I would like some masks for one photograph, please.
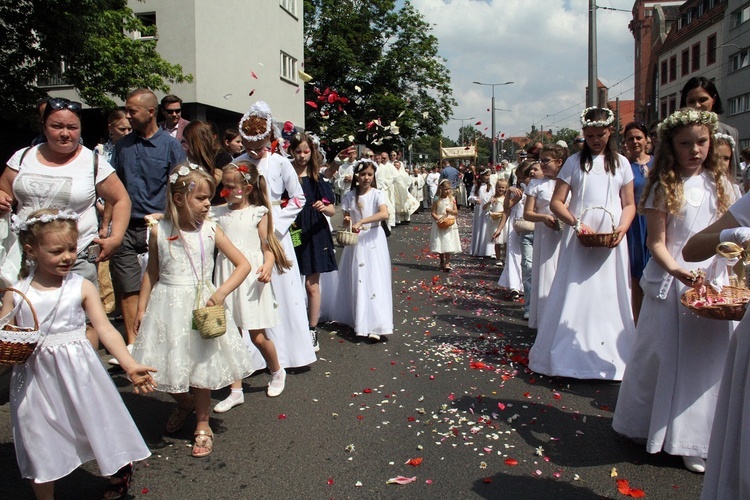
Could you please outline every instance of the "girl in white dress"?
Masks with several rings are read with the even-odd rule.
[[[241,334],[242,330],[248,330],[251,342],[260,352],[271,372],[272,378],[266,393],[270,397],[276,397],[284,390],[286,373],[279,363],[275,346],[265,333],[265,329],[275,326],[279,323],[276,300],[270,280],[274,266],[282,273],[291,266],[274,234],[265,180],[254,165],[246,161],[236,161],[223,168],[222,180],[224,188],[219,195],[227,201],[226,205],[212,208],[212,215],[225,233],[255,269],[228,298],[227,307]],[[233,382],[229,396],[214,407],[215,412],[222,413],[245,402],[241,379]],[[218,286],[230,277],[236,268],[224,254],[218,254],[214,276],[214,285]]]
[[[386,237],[379,221],[388,220],[388,212],[384,193],[376,188],[374,181],[377,165],[371,160],[362,159],[354,164],[355,177],[352,184],[352,188],[342,201],[342,208],[344,212],[343,225],[348,228],[350,221],[354,230],[359,230],[358,243],[352,246],[346,246],[342,253],[339,266],[339,281],[333,315],[334,321],[351,326],[357,336],[367,337],[376,342],[384,335],[393,334],[393,312],[391,284],[391,264]]]
[[[699,473],[704,472],[711,430],[723,368],[734,326],[733,322],[707,319],[696,315],[680,304],[680,296],[695,283],[695,270],[708,267],[709,261],[689,263],[682,257],[682,248],[690,237],[717,220],[734,200],[734,193],[723,169],[718,166],[712,135],[718,123],[715,113],[690,109],[676,112],[658,126],[659,148],[644,191],[643,207],[647,220],[647,243],[651,256],[641,279],[644,297],[637,327],[636,341],[623,378],[612,427],[629,438],[645,440],[648,453],[664,452],[682,456],[687,469]]]
[[[567,149],[555,144],[545,145],[540,154],[540,163],[544,178],[532,180],[527,188],[524,212],[524,219],[535,223],[532,266],[532,276],[531,297],[526,298],[529,302],[529,318],[528,327],[537,328],[539,319],[543,313],[553,279],[557,271],[558,256],[562,235],[561,226],[557,218],[551,211],[549,206],[555,187],[557,176],[563,164],[567,158]],[[544,331],[537,334],[544,335]]]
[[[492,230],[494,223],[488,216],[488,205],[492,196],[493,191],[493,187],[490,182],[490,170],[485,168],[481,171],[469,197],[468,201],[475,204],[473,216],[471,244],[469,253],[473,256],[488,257],[494,255],[494,244],[492,240]]]
[[[10,386],[10,409],[14,442],[19,469],[23,477],[29,479],[37,499],[53,499],[55,481],[68,475],[82,464],[95,459],[102,474],[112,476],[103,498],[126,497],[133,470],[132,462],[146,459],[150,453],[112,381],[86,337],[86,314],[106,348],[114,355],[134,385],[136,393],[153,391],[156,383],[149,373],[156,369],[137,363],[129,353],[119,332],[109,323],[95,285],[70,270],[77,257],[78,217],[74,212],[43,209],[31,213],[26,221],[14,220],[14,228],[20,231],[20,242],[25,254],[22,262],[33,262],[30,275],[24,266],[20,274],[24,279],[13,286],[26,294],[39,319],[42,338],[27,363],[14,366]],[[15,316],[16,326],[35,327],[33,313],[19,295],[8,291],[3,297],[1,315],[5,324]]]
[[[750,356],[750,317],[746,314],[737,326],[731,338],[724,366],[712,427],[701,500],[750,499],[750,477],[747,473],[747,465],[750,458]],[[683,256],[687,262],[701,261],[712,257],[719,242],[731,242],[746,248],[750,240],[750,195],[746,194],[738,201],[716,222],[691,238],[683,249]],[[704,346],[712,341],[713,329],[702,332],[709,337]],[[720,327],[720,322],[713,321],[714,328]]]
[[[451,184],[448,179],[444,179],[439,183],[438,190],[438,195],[432,205],[432,211],[431,215],[433,219],[431,228],[430,241],[430,251],[434,253],[438,253],[440,258],[440,269],[444,271],[451,271],[450,260],[451,253],[457,253],[461,252],[461,246],[459,233],[456,221],[447,228],[442,228],[438,227],[437,222],[442,219],[452,217],[455,221],[458,211]]]
[[[495,221],[499,221],[504,211],[505,196],[508,188],[508,181],[505,179],[498,179],[495,183],[494,190],[494,194],[491,198],[487,216],[491,219],[490,228],[495,224]],[[496,236],[493,232],[492,239],[494,244],[496,260],[496,265],[502,265],[505,257],[505,247],[508,235],[507,226],[505,226]]]
[[[513,222],[519,219],[523,219],[523,212],[525,204],[525,186],[532,180],[531,173],[532,162],[523,162],[517,169],[518,177],[516,186],[509,188],[505,197],[503,214],[494,233],[493,238],[498,237],[502,230],[506,230],[508,234],[504,269],[498,281],[500,287],[510,290],[512,300],[519,298],[523,289],[522,260],[521,240],[522,235],[517,232]]]
[[[630,302],[629,270],[627,242],[621,242],[635,214],[632,170],[626,158],[616,152],[615,140],[610,140],[615,115],[607,108],[588,108],[580,115],[585,141],[582,151],[568,158],[558,176],[550,205],[553,213],[568,226],[564,230],[559,259],[564,265],[559,267],[553,281],[544,314],[539,320],[538,328],[545,336],[537,339],[529,354],[529,368],[536,372],[552,376],[564,376],[582,379],[620,380],[635,339],[635,329]],[[604,210],[590,210],[579,224],[578,217],[590,207],[603,207],[613,214],[617,236],[610,248],[584,246],[576,237],[577,232],[612,232],[612,222]],[[570,193],[570,207],[565,204]]]
[[[279,324],[266,330],[266,334],[275,344],[280,365],[285,368],[308,366],[316,361],[313,338],[309,328],[306,304],[306,295],[289,229],[305,205],[306,198],[297,174],[289,160],[278,149],[279,140],[283,141],[280,130],[267,104],[262,101],[255,102],[240,121],[239,127],[246,153],[236,159],[250,161],[266,180],[267,194],[272,206],[272,216],[275,234],[292,266],[287,272],[281,273],[274,267],[271,282],[278,304]],[[258,369],[265,368],[266,364],[260,352],[251,346],[253,362]]]
[[[178,405],[167,421],[166,432],[173,433],[181,429],[189,413],[196,412],[195,438],[192,455],[199,458],[209,455],[213,447],[213,434],[209,426],[210,391],[225,387],[235,380],[248,376],[254,371],[250,357],[240,337],[231,333],[237,328],[230,314],[226,314],[226,328],[229,333],[212,339],[203,339],[192,323],[192,309],[222,304],[227,296],[240,285],[250,272],[251,265],[214,222],[207,220],[215,186],[215,179],[195,164],[183,164],[176,167],[168,178],[166,211],[164,219],[150,229],[148,267],[142,283],[135,325],[138,334],[133,349],[134,359],[154,366],[159,370],[154,378],[159,385],[158,390],[170,393]],[[210,282],[214,267],[214,247],[224,254],[236,268],[216,290]]]

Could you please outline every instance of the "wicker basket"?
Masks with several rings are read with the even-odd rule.
[[[2,328],[0,343],[0,364],[24,364],[33,352],[38,344],[40,338],[39,323],[36,313],[32,305],[26,296],[19,290],[12,288],[0,289],[0,294],[10,291],[21,296],[31,310],[34,322],[34,328],[14,326],[6,323]],[[0,321],[4,321],[7,317],[8,323],[13,319],[14,312],[12,312]]]
[[[588,247],[604,247],[611,248],[619,236],[616,231],[616,227],[614,217],[612,213],[604,207],[600,206],[585,208],[576,221],[580,224],[582,216],[588,211],[594,209],[599,209],[605,211],[609,216],[611,221],[612,229],[612,233],[592,233],[586,234],[578,233],[577,236],[582,245]]]
[[[502,212],[489,212],[489,215],[491,219],[495,221],[499,221],[501,218],[503,214]]]
[[[712,287],[706,286],[706,297],[713,303],[709,304],[704,301],[700,300],[701,298],[696,290],[692,287],[683,293],[680,299],[682,304],[698,315],[704,317],[711,319],[738,321],[742,319],[745,313],[748,301],[750,301],[750,290],[731,286],[724,286],[721,292],[716,292]],[[715,300],[724,300],[720,303],[715,303]]]
[[[454,225],[456,221],[455,217],[451,216],[448,216],[443,218],[436,221],[436,225],[441,229],[446,229]]]
[[[344,246],[352,246],[358,244],[358,233],[352,232],[352,223],[350,219],[349,224],[349,228],[340,230],[336,234],[336,239],[338,244]]]
[[[223,304],[205,307],[193,310],[193,319],[197,329],[203,339],[211,339],[219,337],[226,333],[226,312]]]
[[[519,234],[528,234],[534,232],[535,227],[535,223],[521,218],[519,218],[514,220],[513,225],[513,229]]]

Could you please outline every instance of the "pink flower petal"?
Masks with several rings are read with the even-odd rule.
[[[396,476],[398,477],[388,479],[385,484],[398,484],[403,485],[411,483],[416,481],[416,476],[410,478],[402,476]]]

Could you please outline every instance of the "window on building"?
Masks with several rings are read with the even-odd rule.
[[[710,65],[716,63],[717,45],[717,38],[715,34],[709,36],[707,40],[706,65]]]
[[[730,116],[746,112],[750,110],[750,94],[746,94],[738,96],[728,99],[728,113]]]
[[[746,6],[742,8],[735,11],[731,14],[730,28],[736,28],[750,19],[750,6]]]
[[[136,13],[135,16],[140,20],[144,27],[144,31],[136,31],[130,33],[132,37],[137,40],[158,40],[157,33],[156,15],[155,11],[150,13]]]
[[[681,76],[685,76],[689,74],[690,69],[689,64],[689,49],[684,49],[681,54]]]
[[[677,76],[677,69],[676,56],[672,56],[669,61],[669,80],[670,82],[676,80]]]
[[[668,106],[668,113],[671,114],[675,112],[676,110],[676,97],[677,96],[673,95],[669,97]]]
[[[750,64],[750,59],[749,54],[747,49],[735,54],[731,57],[730,64],[730,72],[733,72],[743,68]]]
[[[660,80],[662,85],[666,84],[668,80],[667,64],[668,64],[666,60],[665,60],[661,62],[661,73]]]
[[[294,17],[297,17],[297,10],[296,8],[297,0],[280,0],[280,6]]]
[[[37,79],[37,87],[72,87],[72,85],[68,84],[65,78],[65,74],[69,65],[63,60],[55,71],[42,76],[40,75]]]
[[[667,109],[668,104],[666,100],[662,100],[660,104],[660,120],[661,120],[665,119],[668,115],[668,107]]]
[[[280,54],[280,74],[281,78],[288,81],[292,83],[297,83],[298,74],[297,69],[297,60],[291,56],[282,51]]]
[[[692,71],[698,71],[700,68],[700,42],[692,46]]]

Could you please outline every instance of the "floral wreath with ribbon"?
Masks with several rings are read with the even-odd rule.
[[[29,230],[29,228],[35,224],[40,223],[46,224],[58,220],[71,220],[78,222],[80,218],[80,215],[70,210],[64,209],[66,210],[61,210],[54,214],[42,214],[42,215],[24,220],[17,215],[13,214],[11,218],[11,230],[17,233]]]
[[[615,118],[614,114],[610,109],[606,108],[601,108],[594,106],[593,107],[589,107],[583,110],[580,115],[580,122],[583,128],[590,127],[606,127],[611,126],[614,122]],[[589,112],[598,109],[604,111],[609,115],[605,120],[598,120],[598,121],[586,119],[586,116]]]
[[[714,134],[718,127],[718,118],[717,114],[710,111],[704,111],[691,108],[685,108],[673,113],[662,121],[657,127],[659,141],[665,141],[671,132],[679,128],[690,125],[703,125],[708,127],[710,133]]]
[[[377,163],[369,158],[365,158],[356,161],[353,165],[353,170],[356,175],[365,168],[369,166],[373,167],[374,170],[377,171]]]
[[[715,142],[720,141],[724,141],[728,143],[730,147],[730,149],[734,150],[736,145],[734,138],[730,135],[718,132],[714,134],[714,140]]]

